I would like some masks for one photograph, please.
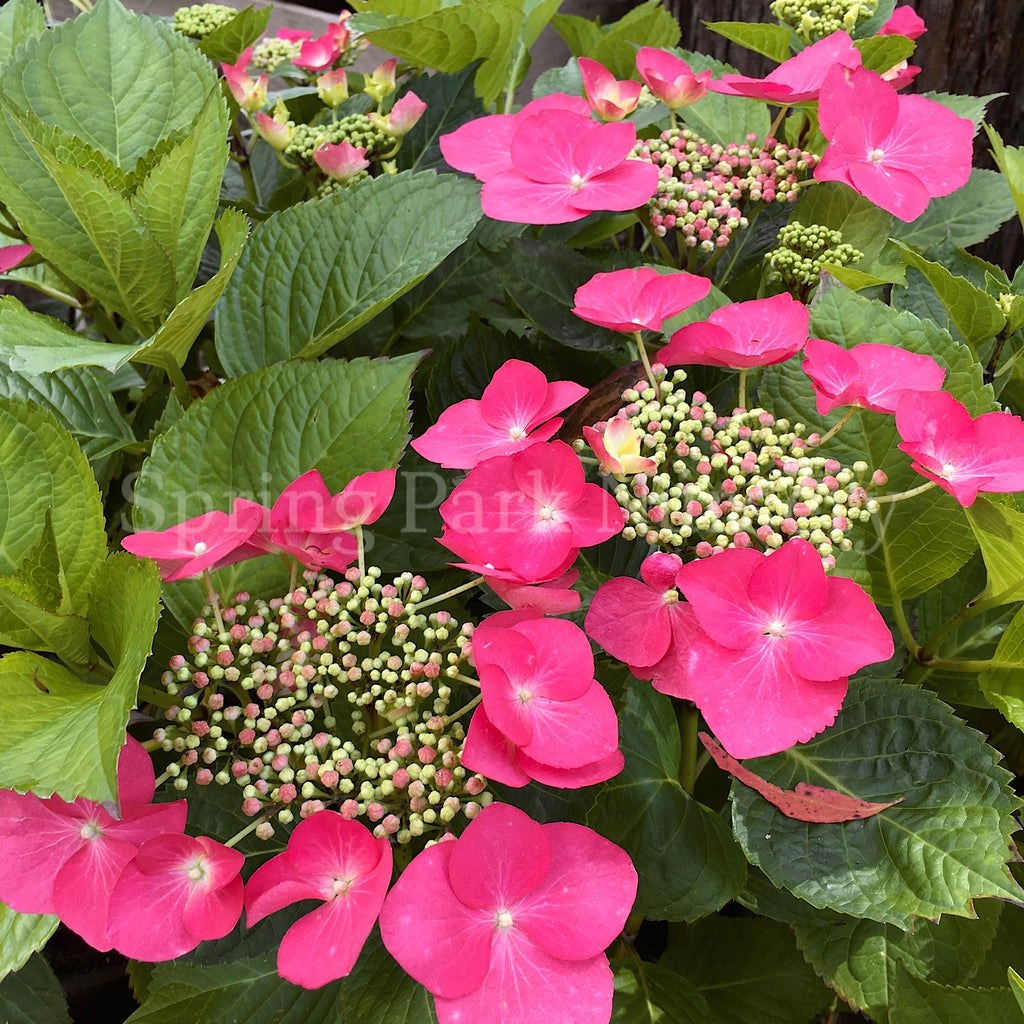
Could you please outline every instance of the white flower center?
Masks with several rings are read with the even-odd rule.
[[[943,478],[948,480],[953,478],[956,472],[956,467],[950,462],[943,463],[943,465],[939,475]]]
[[[505,930],[509,929],[513,923],[513,919],[511,913],[506,910],[498,912],[495,918],[495,926],[500,929]]]
[[[95,822],[88,822],[81,827],[80,836],[83,840],[90,841],[102,837],[103,833],[101,826]]]
[[[200,541],[194,545],[193,551],[194,555],[199,556],[205,554],[208,549],[208,545],[204,542]]]
[[[510,428],[509,433],[510,439],[515,441],[524,438],[527,433],[525,429],[516,425],[515,427]]]
[[[343,896],[347,894],[351,886],[353,878],[339,878],[335,879],[332,885],[332,891],[334,896]]]
[[[585,180],[578,174],[574,174],[570,181],[570,185],[573,190],[578,191],[582,189]]]
[[[868,160],[873,163],[881,163],[884,158],[884,152],[880,149],[877,148],[872,150],[868,153]]]
[[[765,635],[776,639],[785,637],[786,633],[786,624],[778,620],[773,620],[769,622],[765,631]]]
[[[557,510],[548,506],[542,506],[540,510],[540,519],[543,521],[552,521],[556,519]]]
[[[532,698],[532,692],[526,689],[522,689],[518,691],[517,695],[519,702],[523,705],[528,704]]]
[[[186,874],[190,881],[196,884],[207,880],[207,873],[201,856],[191,863],[187,868]]]

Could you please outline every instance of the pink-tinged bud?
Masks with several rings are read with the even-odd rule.
[[[300,818],[304,819],[326,808],[322,800],[306,800],[300,806]]]
[[[357,817],[359,813],[359,807],[357,802],[351,798],[342,803],[339,810],[342,816],[347,819],[353,819]]]
[[[378,802],[374,801],[367,805],[366,814],[369,819],[374,822],[380,821],[384,816],[386,812],[386,808]]]
[[[711,77],[710,70],[695,75],[684,61],[663,50],[647,47],[639,49],[636,60],[637,68],[644,82],[653,95],[674,110],[691,104],[703,98],[707,91],[707,84]]]
[[[378,104],[395,90],[397,58],[391,58],[382,63],[368,76],[364,80],[364,92],[375,100]]]
[[[283,152],[292,142],[295,132],[295,127],[289,122],[288,111],[282,100],[278,99],[272,118],[262,113],[256,113],[254,128],[261,137],[278,152]]]
[[[299,56],[292,58],[292,64],[308,71],[320,71],[330,67],[339,57],[349,37],[349,31],[343,23],[336,22],[329,25],[326,31],[319,37],[302,41]]]
[[[420,762],[425,765],[433,762],[437,755],[436,749],[429,747],[421,747],[418,751],[417,755]]]
[[[581,56],[578,62],[587,99],[595,113],[605,122],[619,121],[631,114],[637,107],[642,89],[641,83],[627,80],[617,80],[611,72],[598,62]]]
[[[383,819],[378,827],[386,835],[393,835],[400,829],[400,820],[395,814],[389,814]]]
[[[296,799],[297,795],[297,790],[295,785],[291,783],[287,783],[279,787],[277,795],[280,802],[285,804],[290,803]]]
[[[397,740],[393,749],[396,756],[400,758],[408,757],[412,752],[412,742],[406,737],[402,737]]]
[[[443,789],[449,786],[453,782],[453,772],[446,768],[442,768],[435,773],[434,780],[435,784],[439,789]]]
[[[600,461],[599,469],[603,472],[610,472],[617,476],[634,475],[641,473],[650,474],[656,472],[657,464],[654,460],[641,455],[641,435],[626,419],[616,418],[607,421],[603,434],[593,427],[583,427],[583,434],[585,439]]]
[[[465,781],[465,789],[467,793],[474,796],[479,795],[487,787],[485,782],[480,776],[473,776]]]
[[[340,105],[349,95],[347,73],[343,67],[320,76],[317,80],[317,90],[320,100],[327,106],[333,109]]]
[[[391,780],[396,789],[404,789],[410,784],[410,777],[408,771],[403,768],[399,768],[393,775]]]
[[[368,118],[386,133],[396,138],[403,138],[418,121],[428,106],[412,92],[408,92],[394,104],[386,119],[377,113],[371,113]]]
[[[186,663],[185,658],[180,654],[172,656],[169,662],[169,666],[173,671],[177,671],[184,667]]]
[[[248,766],[247,762],[239,760],[232,763],[230,767],[230,772],[234,778],[239,778],[247,774],[248,770]]]
[[[242,810],[245,815],[252,818],[260,812],[262,805],[260,801],[254,797],[249,797],[242,801]]]
[[[883,470],[875,470],[872,475],[872,483],[879,486],[885,485],[888,481],[888,476]]]
[[[369,167],[369,161],[365,159],[366,147],[354,147],[347,141],[343,141],[339,144],[323,144],[313,154],[314,160],[323,172],[336,181],[345,183]]]
[[[320,771],[319,780],[322,786],[327,789],[332,789],[337,786],[340,777],[337,771],[328,769]]]
[[[264,73],[255,81],[237,64],[233,65],[222,63],[221,68],[226,82],[233,97],[241,109],[251,113],[261,109],[267,102],[268,76]],[[248,50],[241,57],[247,62]]]
[[[214,776],[211,770],[207,768],[203,768],[196,773],[195,780],[197,784],[203,786],[210,785],[213,781]]]
[[[240,743],[244,746],[248,746],[252,744],[256,736],[255,730],[251,728],[247,728],[240,731],[238,738]]]

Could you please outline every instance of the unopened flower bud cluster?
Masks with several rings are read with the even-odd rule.
[[[816,286],[819,282],[822,268],[828,264],[845,266],[862,259],[863,253],[843,241],[841,232],[816,224],[804,225],[797,221],[792,221],[781,229],[778,236],[778,247],[766,254],[767,261],[789,287],[803,290]]]
[[[175,11],[173,17],[173,29],[194,39],[203,39],[235,17],[239,11],[223,5],[212,4],[197,4],[180,8]]]
[[[686,371],[676,370],[668,380],[664,368],[655,363],[656,389],[644,380],[621,394],[626,404],[617,415],[628,420],[642,436],[641,452],[659,465],[654,474],[638,474],[616,488],[615,499],[629,513],[623,536],[669,550],[686,549],[703,558],[733,547],[777,548],[790,537],[802,537],[816,547],[827,569],[835,565],[835,552],[849,550],[853,544],[847,534],[855,522],[867,520],[876,507],[859,481],[869,472],[866,464],[847,469],[837,461],[811,452],[810,443],[801,436],[805,426],[778,419],[764,409],[736,409],[731,416],[721,416],[700,391],[688,396],[683,387]]]
[[[658,190],[647,205],[654,232],[663,238],[671,230],[678,231],[684,244],[707,254],[727,245],[734,231],[746,226],[745,205],[757,202],[793,202],[797,197],[796,185],[812,171],[817,161],[815,154],[785,146],[769,136],[761,147],[755,135],[750,135],[744,143],[714,144],[708,142],[689,129],[670,129],[656,139],[638,140],[632,155],[658,166],[660,178]]]
[[[803,42],[811,44],[836,31],[852,32],[859,22],[866,20],[874,14],[876,6],[875,0],[775,0],[768,7],[778,20],[791,27]]]
[[[271,37],[259,41],[253,46],[250,57],[250,62],[252,66],[262,71],[272,73],[283,63],[299,56],[301,52],[301,43],[276,37]]]
[[[174,656],[162,681],[176,702],[165,713],[168,725],[154,734],[164,750],[181,754],[168,770],[176,788],[214,784],[237,786],[244,815],[263,818],[255,832],[263,839],[273,834],[272,817],[283,826],[333,805],[346,817],[366,819],[377,836],[393,836],[401,844],[423,835],[441,835],[460,813],[469,819],[491,800],[485,780],[461,767],[464,724],[448,718],[453,682],[467,659],[465,648],[473,628],[460,625],[447,611],[418,612],[427,589],[424,579],[409,573],[381,585],[380,570],[371,567],[363,578],[355,567],[339,582],[309,573],[306,585],[269,603],[238,593],[233,606],[222,610],[223,633],[213,624],[211,611],[195,622],[187,656]]]
[[[370,160],[394,147],[394,140],[362,114],[351,114],[333,123],[309,125],[305,124],[296,124],[294,138],[285,151],[285,155],[301,162],[309,167],[316,167],[313,155],[316,149],[325,144],[337,145],[346,141],[355,148],[366,148],[366,157]]]

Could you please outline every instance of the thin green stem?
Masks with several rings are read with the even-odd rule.
[[[657,392],[658,388],[658,384],[652,369],[643,339],[640,330],[634,332],[634,337],[640,360],[644,367],[646,376],[652,387]]]
[[[911,657],[916,660],[920,647],[911,629],[904,610],[902,600],[897,590],[890,560],[890,553],[885,541],[885,525],[882,518],[877,516],[871,518],[878,534],[880,547],[882,552],[887,576],[889,581],[892,599],[891,605],[899,633]]]
[[[204,570],[202,577],[206,591],[207,599],[212,609],[219,634],[223,634],[225,631],[220,609],[218,596],[213,588],[211,575],[209,570]]]
[[[523,63],[529,58],[529,53],[523,42],[518,42],[513,60],[510,65],[508,77],[506,81],[503,114],[512,114],[516,84],[522,72]]]
[[[452,675],[446,675],[446,678],[451,679],[455,679],[466,684],[478,689],[480,688],[480,684],[478,680],[473,679],[460,673]]]
[[[954,634],[969,621],[991,610],[1007,604],[1014,603],[1014,597],[1020,586],[1016,583],[1004,591],[984,599],[981,595],[969,602],[927,638],[920,648],[918,654],[918,662],[933,667],[939,650],[947,638]]]
[[[675,267],[677,265],[675,259],[665,243],[662,237],[657,234],[654,229],[651,221],[650,216],[645,207],[641,207],[635,211],[637,218],[647,231],[648,235],[667,265]]]
[[[859,410],[859,406],[853,405],[847,411],[840,420],[836,423],[817,441],[816,446],[820,447],[836,435],[839,431]]]
[[[744,368],[739,370],[737,404],[738,408],[746,409],[746,382],[747,370]]]
[[[245,837],[251,833],[264,821],[270,816],[266,813],[257,817],[245,827],[238,832],[224,843],[225,846],[232,848]]]
[[[881,504],[903,500],[913,497],[926,491],[936,486],[935,482],[930,480],[915,488],[902,492],[886,495],[879,496],[873,499]]]
[[[766,139],[770,137],[778,139],[776,134],[784,118],[790,109],[790,105],[782,105],[779,110],[769,129]]]
[[[923,665],[929,669],[961,672],[968,673],[980,673],[990,669],[1021,670],[1021,662],[992,660],[963,660],[934,658]],[[920,657],[914,659],[920,662]]]
[[[693,794],[697,776],[697,760],[701,747],[698,737],[700,715],[696,707],[690,701],[681,701],[677,713],[677,720],[681,744],[681,754],[679,770],[679,783],[686,793]]]
[[[450,715],[445,716],[443,720],[446,726],[452,722],[455,721],[471,711],[481,703],[482,699],[482,694],[478,694],[472,699],[456,712]]]
[[[473,588],[484,582],[484,576],[479,576],[456,588],[450,590],[440,595],[433,597],[426,601],[421,602],[416,605],[416,610],[419,611],[427,607],[432,606]]]
[[[354,531],[357,542],[357,550],[358,566],[361,580],[366,576],[365,551],[363,532],[361,524],[355,524]]]

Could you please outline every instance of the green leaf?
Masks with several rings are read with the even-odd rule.
[[[278,1024],[344,1024],[338,1001],[338,982],[313,990],[305,990],[277,976],[276,953],[270,952],[259,956],[202,966],[174,961],[157,965],[147,986],[145,1003],[127,1019],[126,1024],[180,1024],[186,1020],[193,1024],[221,1024],[229,1020],[234,1024],[264,1024],[271,1019]]]
[[[8,646],[55,653],[61,660],[70,665],[86,665],[90,656],[88,640],[89,632],[87,620],[79,615],[58,612],[54,607],[47,607],[48,602],[41,598],[35,589],[19,577],[0,577],[0,622],[0,643]]]
[[[743,141],[750,134],[755,134],[762,142],[770,127],[770,119],[767,106],[761,102],[751,99],[708,92],[703,98],[679,111],[678,115],[686,125],[707,141],[724,145]],[[716,78],[725,73],[735,73],[735,69],[729,65],[697,52],[679,50],[673,52],[687,63],[695,74],[710,69]]]
[[[588,259],[566,248],[528,239],[516,238],[498,253],[489,254],[503,286],[531,323],[560,344],[573,349],[607,351],[619,347],[623,338],[615,332],[585,322],[571,312],[576,289],[594,275],[596,266]]]
[[[950,237],[957,246],[968,247],[986,239],[1014,214],[1014,199],[1006,179],[995,171],[974,167],[967,183],[951,194],[931,199],[924,213],[912,222],[896,221],[892,233],[894,238],[924,248]]]
[[[620,19],[604,28],[602,35],[595,45],[586,55],[602,64],[619,79],[636,78],[636,53],[638,48],[647,46],[662,49],[671,48],[678,44],[681,34],[679,24],[659,0],[648,0],[633,7]]]
[[[0,904],[0,980],[13,971],[19,971],[33,953],[41,949],[56,929],[59,922],[55,915],[31,914],[18,913],[4,904]]]
[[[1011,990],[1022,1012],[1024,1012],[1024,980],[1012,967],[1007,969],[1007,975]]]
[[[640,960],[637,956],[611,959],[615,985],[613,1011],[610,1024],[665,1024],[670,1021],[674,1024],[707,1024],[712,1018],[708,1003],[691,982],[672,969]]]
[[[65,369],[50,373],[35,374],[12,370],[2,353],[4,343],[0,340],[0,398],[20,399],[49,411],[62,426],[71,433],[92,463],[136,441],[131,429],[98,374],[91,369],[81,368]],[[0,339],[5,333],[4,303],[7,297],[0,299]]]
[[[385,948],[380,938],[379,929],[375,926],[364,947],[351,974],[341,981],[341,1008],[346,1022],[365,1024],[437,1024],[433,998],[425,988],[406,974]]]
[[[319,468],[333,493],[360,473],[397,465],[407,433],[409,384],[418,355],[385,360],[294,362],[257,371],[224,384],[196,403],[156,441],[136,485],[133,518],[136,529],[163,529],[213,509],[230,510],[234,497],[247,497],[269,506],[289,483],[311,468]]]
[[[235,63],[244,49],[256,41],[266,30],[273,9],[270,5],[259,10],[251,5],[238,12],[230,21],[220,26],[207,36],[197,42],[197,48],[213,62]]]
[[[57,977],[42,955],[35,954],[18,973],[10,974],[0,982],[0,1018],[7,1024],[38,1024],[41,1020],[50,1024],[71,1024],[65,996]]]
[[[414,92],[427,105],[427,109],[402,142],[396,161],[400,170],[420,171],[431,170],[442,172],[451,169],[441,154],[438,140],[470,120],[480,116],[481,106],[473,87],[473,78],[477,68],[474,64],[459,72],[448,74],[438,73],[417,79]]]
[[[1024,607],[1013,618],[1000,639],[993,658],[993,667],[985,670],[979,675],[979,684],[986,697],[1011,723],[1024,731]]]
[[[768,23],[729,22],[704,22],[704,27],[745,48],[760,54],[777,63],[782,63],[792,56],[790,45],[793,33],[783,25]]]
[[[32,37],[45,31],[46,27],[44,9],[34,0],[12,0],[0,9],[0,63],[7,60],[18,47]]]
[[[943,265],[930,260],[906,246],[902,246],[904,262],[920,271],[933,287],[949,313],[951,319],[968,344],[974,348],[997,335],[1005,326],[1006,318],[998,303],[984,291],[975,287],[963,278],[953,274]]]
[[[987,572],[986,598],[998,596],[1004,604],[1024,600],[1024,513],[997,499],[988,499],[980,496],[965,512],[980,546]]]
[[[812,926],[796,926],[794,930],[801,950],[819,975],[855,1009],[862,1010],[879,1024],[887,1024],[896,983],[898,964],[915,977],[945,985],[965,985],[984,959],[995,935],[1002,905],[996,901],[982,901],[978,906],[979,918],[974,920],[945,916],[936,922],[924,919],[916,921],[913,932],[906,932],[892,925],[848,918]]]
[[[46,410],[15,399],[0,399],[0,574],[13,575],[39,539],[41,526],[50,508],[57,552],[75,611],[85,608],[89,582],[104,558],[106,546],[103,511],[95,480],[84,454],[67,431]]]
[[[885,35],[859,39],[854,44],[861,54],[863,66],[868,69],[882,74],[913,55],[917,45],[911,40],[900,35]]]
[[[509,0],[462,0],[421,15],[413,14],[382,28],[364,30],[366,37],[375,45],[422,68],[426,67],[445,72],[458,71],[475,60],[485,58],[476,76],[476,88],[486,107],[490,106],[504,87],[522,22],[522,4]]]
[[[551,24],[565,42],[574,58],[587,55],[597,46],[604,34],[604,29],[598,24],[586,18],[577,15],[557,14],[551,18]]]
[[[736,895],[742,884],[746,867],[723,819],[687,794],[679,784],[680,741],[670,700],[646,683],[631,680],[627,691],[625,708],[620,715],[620,748],[626,760],[623,771],[600,788],[594,809],[587,815],[587,824],[625,849],[632,858],[640,879],[635,911],[656,919],[692,920],[716,910]]]
[[[933,91],[920,94],[926,98],[938,102],[952,110],[959,116],[972,121],[976,130],[981,126],[988,105],[994,100],[1006,95],[1005,93],[986,94],[981,96],[959,95]]]
[[[706,1000],[711,1011],[707,1019],[719,1024],[792,1024],[796,1021],[807,1021],[830,1003],[832,998],[797,949],[791,929],[786,925],[764,919],[711,917],[673,936],[659,963],[683,973]]]
[[[220,248],[220,266],[218,272],[201,286],[188,294],[173,310],[148,343],[136,348],[131,358],[138,361],[167,368],[171,366],[181,367],[224,290],[240,258],[248,236],[249,223],[245,216],[237,210],[227,209],[215,223]]]
[[[1019,220],[1024,226],[1024,147],[1005,146],[997,131],[988,124],[983,124],[992,148],[993,156],[999,169],[1004,174]]]
[[[981,735],[954,717],[949,707],[925,691],[887,680],[855,679],[834,725],[814,740],[768,758],[755,759],[747,765],[771,783],[792,789],[799,780],[824,785],[872,802],[903,801],[873,817],[840,825],[815,825],[788,818],[748,788],[734,783],[731,794],[734,831],[747,856],[774,882],[814,905],[908,929],[916,917],[971,916],[973,899],[988,896],[1020,901],[1024,894],[1005,867],[1012,850],[1009,837],[1017,827],[1011,815],[1021,803],[1008,787],[1009,773],[998,765],[999,755]]]
[[[878,257],[892,229],[893,217],[850,188],[838,182],[821,182],[802,196],[794,211],[794,219],[805,225],[817,224],[842,232],[842,241],[851,245],[863,254],[857,267],[866,267]]]
[[[466,239],[481,215],[476,185],[454,175],[404,172],[368,180],[318,201],[290,208],[270,217],[256,228],[223,295],[216,317],[218,353],[227,372],[233,376],[292,357],[314,358],[341,341],[419,282]]]
[[[943,1024],[954,1021],[958,1024],[1020,1024],[1021,1011],[1009,988],[986,989],[949,986],[916,977],[900,964],[896,966],[897,979],[889,1016],[890,1024]]]

